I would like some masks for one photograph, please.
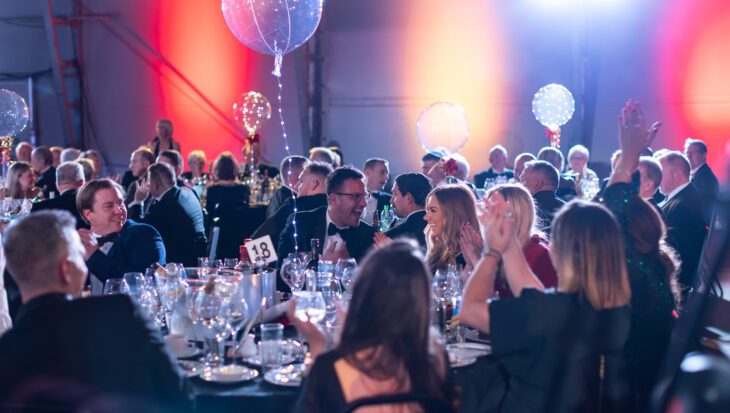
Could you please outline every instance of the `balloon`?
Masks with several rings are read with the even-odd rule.
[[[318,27],[321,17],[323,5],[323,0],[222,0],[222,11],[228,28],[240,42],[253,50],[276,57],[276,68],[274,74],[278,76],[281,63],[281,57],[300,46],[310,38]]]
[[[270,119],[271,115],[271,106],[268,100],[261,93],[253,91],[249,91],[238,98],[233,105],[233,112],[235,120],[248,132],[248,136],[252,137],[255,133],[264,123]]]
[[[564,86],[557,84],[550,84],[539,89],[533,99],[532,106],[532,110],[535,117],[541,124],[547,128],[554,128],[559,127],[565,124],[571,119],[575,109],[575,101],[570,91]]]
[[[15,92],[4,89],[0,89],[0,136],[14,136],[21,132],[26,127],[29,117],[29,110],[27,105],[23,98]]]
[[[424,149],[430,152],[436,152],[446,155],[458,152],[463,147],[467,140],[470,134],[468,119],[461,107],[455,104],[441,101],[431,104],[422,110],[418,117],[417,121],[416,130],[419,141]]]

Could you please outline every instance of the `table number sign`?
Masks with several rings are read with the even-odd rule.
[[[251,262],[254,263],[260,258],[265,264],[276,262],[278,258],[276,252],[276,250],[269,235],[264,236],[245,243],[246,248]]]

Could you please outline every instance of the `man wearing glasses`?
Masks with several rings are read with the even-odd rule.
[[[295,221],[296,225],[296,241],[299,251],[310,251],[310,239],[318,239],[323,249],[323,259],[335,262],[341,258],[354,258],[359,261],[373,244],[374,228],[360,220],[366,207],[369,195],[365,188],[364,175],[357,169],[350,167],[339,167],[329,174],[326,181],[327,205],[310,211],[299,212],[289,217],[287,224],[280,237],[277,253],[280,262],[295,250]]]

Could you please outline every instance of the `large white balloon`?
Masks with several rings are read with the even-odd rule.
[[[557,84],[549,84],[539,89],[534,96],[532,103],[532,110],[535,117],[542,125],[548,128],[556,128],[565,124],[571,119],[575,109],[575,101],[570,91],[564,86]]]
[[[465,113],[461,107],[455,104],[441,101],[431,104],[422,110],[417,119],[416,130],[419,141],[425,150],[431,152],[436,152],[446,155],[456,153],[464,146],[468,139],[470,132],[468,119]]]
[[[15,92],[4,89],[0,89],[0,136],[14,136],[21,132],[27,125],[29,117],[29,109],[24,99]]]

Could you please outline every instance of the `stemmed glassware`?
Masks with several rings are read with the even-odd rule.
[[[304,286],[305,280],[306,262],[297,257],[293,254],[290,254],[283,262],[281,270],[281,275],[284,282],[289,286],[292,291],[301,291]]]
[[[248,306],[245,297],[245,291],[243,291],[242,282],[234,294],[224,306],[224,315],[229,320],[229,324],[233,341],[236,342],[238,334],[245,324],[248,318]]]
[[[295,316],[301,320],[310,322],[316,324],[324,320],[326,313],[326,305],[321,291],[298,291],[293,293],[293,295],[296,300]]]
[[[106,280],[103,289],[103,295],[124,294],[129,294],[129,288],[127,285],[125,280],[120,278],[111,278]]]
[[[597,177],[589,176],[583,176],[580,180],[580,186],[582,198],[590,200],[594,198],[600,191],[600,182]]]
[[[216,291],[215,283],[209,283],[204,287],[192,292],[192,301],[189,308],[191,317],[193,324],[196,329],[204,339],[205,353],[201,361],[208,367],[214,367],[222,364],[224,359],[223,348],[222,342],[228,334],[229,326],[228,314],[226,308],[227,302],[220,293]]]

